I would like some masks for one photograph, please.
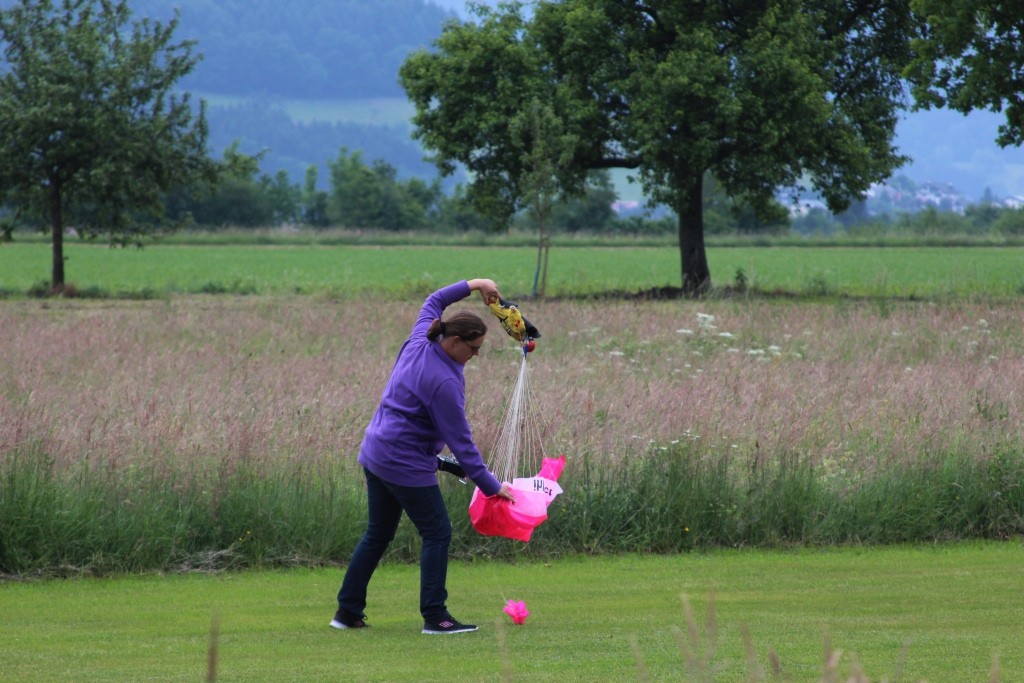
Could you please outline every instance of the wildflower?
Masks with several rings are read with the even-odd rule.
[[[732,333],[726,332],[723,332],[718,334],[719,338],[730,339],[736,338],[735,337]]]
[[[677,335],[678,334],[685,335],[692,335],[694,334],[692,330],[687,328],[681,328],[676,330]]]
[[[712,330],[716,328],[714,324],[715,317],[713,315],[702,313],[697,313],[697,320],[700,328],[706,330]]]

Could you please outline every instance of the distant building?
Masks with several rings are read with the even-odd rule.
[[[1019,209],[1024,208],[1024,195],[1012,195],[1002,199],[998,204],[999,205],[1005,208],[1014,209]]]
[[[796,201],[788,203],[789,216],[793,218],[803,217],[809,214],[812,210],[819,209],[828,212],[827,204],[817,199],[807,199],[801,198]]]
[[[962,215],[965,211],[965,202],[963,196],[949,183],[937,183],[929,181],[921,185],[914,194],[914,200],[918,205],[918,210],[929,207],[933,207],[939,210],[957,213]]]

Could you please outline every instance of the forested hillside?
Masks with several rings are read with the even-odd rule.
[[[427,46],[439,33],[444,21],[455,16],[426,0],[181,0],[130,0],[135,15],[167,20],[180,8],[179,37],[196,40],[204,59],[182,85],[194,91],[241,96],[265,95],[310,99],[392,97],[404,96],[396,78],[400,64],[411,50]]]
[[[298,101],[405,99],[405,95],[397,81],[398,68],[411,51],[428,46],[454,14],[427,0],[292,0],[286,3],[269,0],[129,0],[135,16],[166,20],[179,8],[178,38],[195,40],[203,58],[192,74],[182,80],[182,87],[209,100],[210,150],[215,157],[236,140],[244,153],[263,153],[262,166],[268,173],[284,170],[298,183],[309,165],[321,166],[321,181],[325,181],[324,162],[337,156],[340,147],[362,151],[366,160],[385,159],[403,176],[436,177],[436,170],[412,139],[408,122],[393,123],[340,121],[329,116],[312,120],[290,116],[284,105]]]

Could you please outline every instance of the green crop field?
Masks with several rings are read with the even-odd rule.
[[[407,246],[194,246],[164,245],[124,249],[73,243],[66,246],[66,279],[81,291],[96,289],[109,293],[237,293],[260,294],[323,293],[340,296],[376,293],[404,295],[467,276],[488,276],[498,281],[509,296],[523,296],[532,290],[537,251],[528,247]],[[708,256],[713,279],[717,286],[734,286],[740,273],[750,289],[798,294],[912,298],[1017,297],[1024,294],[1024,247],[909,247],[869,248],[725,247],[709,249]],[[679,253],[674,247],[554,247],[550,255],[548,295],[573,296],[612,291],[632,292],[681,284]],[[0,246],[0,293],[21,293],[49,279],[51,255],[47,244],[17,243]]]

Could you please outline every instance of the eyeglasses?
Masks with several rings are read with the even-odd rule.
[[[478,344],[473,344],[466,340],[460,337],[459,339],[471,350],[472,355],[478,355],[482,347],[483,343],[482,341]]]

